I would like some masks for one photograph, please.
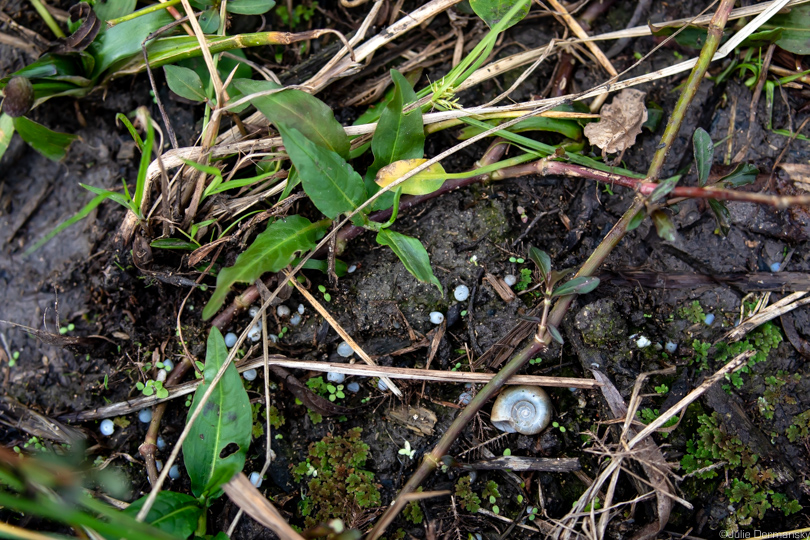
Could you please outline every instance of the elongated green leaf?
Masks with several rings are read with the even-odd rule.
[[[710,136],[703,128],[698,127],[694,133],[693,138],[693,151],[698,177],[698,185],[702,187],[706,185],[713,161],[714,146]]]
[[[629,232],[638,228],[643,221],[647,214],[646,209],[641,209],[635,214],[628,224],[627,231]]]
[[[56,132],[23,116],[14,118],[14,127],[24,141],[45,157],[54,161],[59,161],[64,158],[71,143],[78,138],[78,136],[64,133]]]
[[[470,5],[475,13],[491,28],[500,22],[510,9],[517,4],[522,2],[524,6],[509,22],[505,29],[514,25],[524,18],[528,12],[530,7],[530,3],[523,0],[470,0]]]
[[[746,163],[741,163],[730,173],[722,178],[721,180],[727,187],[732,188],[740,187],[755,182],[759,172],[757,167]]]
[[[308,259],[301,268],[313,270],[317,270],[325,274],[328,274],[328,260],[312,259]],[[345,262],[337,259],[335,261],[335,272],[338,277],[342,277],[347,274],[348,266]],[[300,263],[300,259],[295,259],[291,265],[296,266]]]
[[[563,296],[571,294],[585,294],[594,290],[598,286],[600,282],[599,278],[593,277],[576,277],[565,283],[553,291],[553,296]]]
[[[100,204],[109,197],[109,193],[96,196],[78,212],[74,215],[61,223],[25,251],[26,256],[35,251],[65,229],[84,218]]]
[[[665,210],[659,209],[652,212],[651,217],[660,238],[672,242],[676,240],[677,236],[677,230],[668,213]]]
[[[1,160],[12,139],[15,130],[13,120],[9,115],[3,113],[0,116],[0,158]]]
[[[373,180],[379,170],[383,167],[400,160],[422,158],[424,154],[424,146],[425,138],[421,110],[418,108],[406,114],[402,113],[405,104],[416,101],[417,97],[410,84],[401,73],[392,69],[390,73],[395,86],[394,93],[392,99],[386,106],[382,113],[373,137],[371,147],[375,160],[368,170],[366,177]]]
[[[96,14],[98,18],[105,22],[114,19],[127,15],[134,12],[138,0],[97,0],[93,5],[93,10]]]
[[[440,189],[446,179],[446,172],[440,163],[436,163],[406,180],[400,186],[402,193],[413,195],[425,195]],[[385,187],[419,166],[425,163],[427,159],[422,158],[397,161],[380,169],[375,180],[380,187]]]
[[[378,232],[376,240],[379,244],[389,246],[394,252],[409,272],[420,281],[433,284],[443,293],[442,288],[440,283],[433,273],[430,263],[428,254],[424,247],[418,239],[411,237],[387,229],[383,229]]]
[[[780,28],[782,29],[781,35],[776,44],[781,48],[798,55],[805,55],[810,54],[810,4],[803,4],[791,7],[790,12],[775,14],[766,24],[762,26],[760,30]]]
[[[551,260],[549,255],[544,251],[531,246],[528,253],[530,259],[535,263],[544,281],[551,271]]]
[[[556,327],[552,325],[547,325],[547,329],[554,340],[555,341],[562,345],[564,344],[564,339],[559,331]]]
[[[250,401],[234,364],[230,364],[208,400],[203,406],[202,413],[191,428],[183,446],[184,463],[191,480],[191,491],[198,497],[215,498],[222,494],[221,486],[229,481],[233,475],[241,471],[245,462],[245,456],[251,440],[252,420]],[[197,388],[189,413],[189,418],[200,405],[201,399],[227,358],[228,351],[219,328],[213,327],[208,339],[203,383]]]
[[[226,8],[229,13],[248,15],[258,15],[266,13],[274,7],[276,3],[275,0],[229,0]]]
[[[661,181],[649,197],[650,202],[655,203],[670,193],[676,186],[681,177],[678,175]]]
[[[320,211],[330,219],[334,219],[342,213],[352,211],[366,200],[366,190],[362,178],[338,153],[315,144],[297,129],[279,126],[285,148],[301,178],[304,191]]]
[[[192,101],[201,102],[205,101],[206,97],[202,81],[197,73],[190,69],[183,67],[171,65],[166,65],[164,69],[168,86],[175,94]]]
[[[250,284],[266,272],[277,272],[292,262],[296,252],[305,252],[311,250],[325,233],[328,222],[324,221],[313,223],[297,214],[284,219],[274,222],[263,232],[259,234],[246,251],[239,255],[234,265],[221,270],[217,279],[217,288],[203,311],[203,319],[207,320],[219,310],[232,285],[238,282]]]
[[[189,495],[170,491],[161,491],[147,515],[145,521],[163,531],[178,538],[187,538],[196,530],[198,520],[203,511],[198,501]],[[146,500],[147,495],[130,504],[123,512],[134,517],[139,512]]]
[[[316,145],[334,151],[346,160],[348,158],[350,144],[341,124],[335,119],[332,110],[325,104],[313,96],[299,90],[286,90],[269,95],[251,99],[251,103],[274,124],[278,127],[282,126],[296,129]],[[243,80],[234,82],[234,86],[245,95],[280,88],[277,84],[267,81],[259,81]]]
[[[149,243],[151,247],[160,249],[183,250],[193,251],[201,246],[186,240],[174,238],[158,238]]]
[[[542,117],[534,117],[522,121],[508,128],[507,131],[513,133],[536,131],[554,132],[573,140],[579,140],[582,136],[582,128],[576,121],[556,118]],[[476,126],[467,126],[461,130],[458,139],[465,140],[483,132],[483,128]],[[491,128],[507,120],[501,120],[499,121],[490,121],[486,122]]]
[[[719,230],[723,236],[727,236],[730,230],[730,213],[724,202],[709,198],[708,203],[714,214]]]
[[[114,63],[135,55],[141,55],[141,43],[153,32],[165,25],[173,22],[173,18],[164,10],[156,11],[119,24],[111,28],[103,28],[94,41],[87,50],[96,60],[91,79],[95,79]],[[148,44],[147,51],[152,46]]]

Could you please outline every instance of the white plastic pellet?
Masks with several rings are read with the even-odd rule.
[[[775,273],[780,271],[781,267],[781,263],[775,262],[770,265],[770,270]]]
[[[358,382],[354,381],[349,383],[346,386],[346,388],[349,392],[356,393],[360,390],[360,386]]]
[[[462,302],[468,299],[470,294],[469,288],[465,285],[460,285],[455,288],[454,293],[454,297],[457,301]]]
[[[296,312],[295,314],[294,312],[290,318],[290,323],[292,326],[296,326],[300,324],[302,320],[302,316],[298,313]]]
[[[345,378],[345,374],[341,373],[333,372],[328,372],[327,375],[327,380],[336,384],[340,384],[344,382]]]
[[[138,416],[139,421],[143,423],[147,423],[151,422],[152,418],[152,413],[151,409],[141,409],[143,410],[139,411]]]
[[[226,334],[224,339],[226,346],[226,347],[230,348],[234,346],[238,340],[238,336],[234,333],[231,332]]]
[[[164,369],[159,369],[157,375],[156,380],[160,382],[165,382],[165,381],[167,377],[167,371]]]
[[[255,307],[251,307],[248,312],[251,318],[256,316],[259,312],[259,308],[254,306]]]
[[[157,438],[156,445],[159,451],[160,450],[165,450],[166,446],[167,446],[165,440],[161,437],[163,436],[158,436]]]
[[[298,313],[302,315],[305,313],[305,308],[304,304],[299,304],[297,310]]]
[[[517,280],[516,276],[509,274],[503,277],[503,279],[506,284],[510,287],[514,286],[517,282]]]
[[[169,469],[169,473],[168,474],[170,478],[175,480],[180,478],[180,473],[179,466],[175,464]]]
[[[281,317],[286,317],[290,315],[291,311],[289,307],[285,305],[282,304],[277,307],[276,311],[278,316]]]
[[[174,367],[173,361],[167,359],[163,361],[164,368],[167,372],[171,372]]]
[[[669,353],[675,353],[678,347],[678,344],[674,342],[668,341],[665,345],[665,350]]]
[[[715,315],[710,313],[705,315],[704,323],[708,326],[712,325],[715,319]]]
[[[105,436],[109,436],[113,434],[114,430],[114,425],[113,421],[109,419],[105,419],[100,423],[99,430],[101,434]]]
[[[162,470],[163,466],[163,462],[160,460],[156,460],[155,464],[156,466],[157,471],[159,472]]]
[[[262,479],[258,472],[252,472],[249,477],[251,484],[253,484],[256,488],[260,487],[262,483]]]
[[[458,402],[461,405],[467,405],[472,401],[473,397],[474,396],[470,393],[468,392],[464,392],[459,395]]]
[[[347,270],[347,273],[353,273],[357,270],[357,266],[353,264],[349,266]]]
[[[651,341],[646,337],[642,335],[636,340],[636,344],[638,348],[644,348],[648,347],[651,343]]]
[[[248,333],[248,337],[251,341],[256,342],[261,339],[261,323],[258,323],[250,329]]]
[[[436,325],[437,325],[441,324],[444,320],[445,319],[444,315],[440,312],[431,312],[429,316],[430,320],[430,322]]]
[[[276,343],[278,342],[278,336],[274,334],[268,334],[268,338],[271,342]]]
[[[248,381],[252,381],[256,379],[257,375],[257,370],[255,369],[250,369],[245,371],[244,371],[242,375],[243,375],[244,379]]]
[[[344,357],[348,357],[353,356],[354,352],[351,346],[345,341],[344,341],[339,344],[337,348],[337,352],[340,356]]]
[[[379,390],[384,392],[388,390],[387,384],[382,380],[379,380],[377,384],[377,386]]]

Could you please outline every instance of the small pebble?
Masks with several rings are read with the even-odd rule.
[[[262,479],[258,472],[252,472],[250,475],[250,481],[256,488],[260,487],[262,483]]]
[[[148,423],[151,422],[152,417],[152,413],[151,409],[142,409],[138,414],[138,418],[140,422],[144,423]]]
[[[231,333],[227,333],[224,339],[225,341],[226,347],[230,348],[234,346],[238,340],[238,336],[234,333],[230,332]]]
[[[256,342],[261,339],[261,323],[258,323],[250,329],[248,333],[248,337],[251,341]]]
[[[360,390],[360,386],[358,382],[354,381],[347,384],[346,388],[349,392],[356,393]]]
[[[781,267],[781,263],[775,262],[770,265],[770,268],[771,272],[775,273],[780,271]]]
[[[459,395],[458,399],[458,403],[461,405],[467,405],[472,401],[473,397],[474,396],[470,393],[468,392],[464,392]]]
[[[292,326],[296,326],[300,324],[302,320],[302,316],[298,313],[296,311],[290,318],[290,323]]]
[[[244,379],[248,381],[252,381],[256,379],[257,375],[257,370],[255,369],[250,369],[245,371],[244,371],[242,375],[243,375]]]
[[[175,464],[169,469],[169,473],[168,474],[170,478],[175,480],[180,478],[180,473],[179,466]]]
[[[163,466],[163,462],[160,460],[156,460],[155,464],[156,466],[157,471],[159,472],[162,470]]]
[[[174,365],[172,361],[167,359],[163,361],[164,368],[167,372],[171,372],[174,367]]]
[[[250,308],[248,313],[251,318],[256,316],[259,312],[259,308],[254,306]]]
[[[167,371],[164,369],[159,369],[157,375],[156,380],[162,382],[166,381],[167,375]]]
[[[347,270],[347,273],[353,273],[357,270],[357,266],[353,264],[349,266]]]
[[[379,390],[384,392],[388,390],[388,386],[387,385],[383,380],[379,380],[377,384],[377,386]]]
[[[344,341],[339,344],[337,348],[337,352],[340,356],[344,357],[348,357],[353,356],[354,352],[351,346],[345,341]]]
[[[665,345],[665,350],[669,353],[675,353],[678,347],[678,344],[674,342],[668,341]]]
[[[101,434],[105,436],[109,436],[113,434],[114,430],[114,425],[113,421],[109,419],[104,419],[100,424],[99,431],[100,429]]]
[[[156,443],[157,448],[162,451],[163,450],[165,450],[166,446],[167,446],[165,440],[161,437],[163,436],[158,436]]]
[[[328,372],[327,375],[327,380],[334,383],[339,384],[343,383],[345,379],[345,374],[341,373],[333,372]]]
[[[302,315],[305,313],[305,308],[304,304],[299,304],[297,310],[298,313]]]
[[[276,311],[278,316],[281,317],[286,317],[290,315],[291,311],[289,307],[285,305],[282,304],[277,307]]]
[[[430,322],[436,325],[437,325],[441,324],[444,320],[445,319],[444,315],[440,312],[431,312],[429,316],[430,320]]]
[[[642,335],[636,340],[636,344],[638,348],[643,348],[648,347],[651,343],[651,341],[646,337]]]
[[[516,276],[509,274],[503,277],[503,279],[506,284],[510,287],[514,286],[517,282],[517,280]]]
[[[712,325],[715,319],[715,315],[711,313],[705,315],[704,323],[708,326]]]
[[[454,297],[457,301],[461,302],[466,300],[469,298],[470,292],[469,288],[465,285],[460,285],[455,288],[454,293]]]

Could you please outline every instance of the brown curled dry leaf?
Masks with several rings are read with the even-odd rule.
[[[634,89],[624,89],[612,101],[601,109],[601,117],[599,121],[585,126],[584,132],[590,143],[602,149],[604,154],[622,153],[634,144],[637,136],[641,132],[642,126],[647,119],[648,115],[644,101],[645,93]]]

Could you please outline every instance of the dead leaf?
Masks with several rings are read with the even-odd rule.
[[[433,434],[433,428],[437,421],[437,418],[434,412],[424,407],[403,407],[391,409],[386,413],[391,419],[403,425],[408,429],[415,432],[418,436],[428,436]]]
[[[602,149],[604,153],[622,153],[634,144],[637,136],[641,132],[642,126],[647,119],[648,115],[644,102],[645,92],[633,89],[624,89],[616,96],[611,103],[604,106],[601,111],[601,119],[595,123],[590,123],[585,126],[584,132],[590,143]]]

